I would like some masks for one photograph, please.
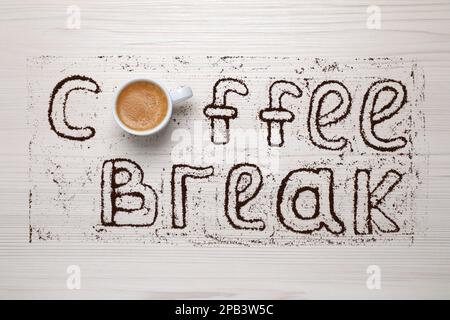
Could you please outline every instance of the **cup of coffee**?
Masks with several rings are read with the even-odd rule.
[[[178,104],[192,97],[193,93],[190,87],[180,87],[173,91],[169,91],[157,81],[146,79],[134,79],[123,84],[117,92],[114,100],[113,113],[114,118],[117,123],[122,129],[131,134],[141,136],[147,136],[158,132],[164,128],[169,122],[172,115],[173,106]]]

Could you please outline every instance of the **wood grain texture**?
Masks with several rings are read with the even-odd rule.
[[[333,298],[450,298],[450,292],[450,195],[450,146],[449,142],[450,101],[450,1],[416,1],[412,0],[376,1],[381,10],[381,30],[366,29],[367,7],[372,2],[358,1],[180,1],[76,1],[81,10],[81,30],[66,29],[66,10],[72,1],[8,1],[0,3],[1,70],[0,109],[0,298]],[[236,248],[164,247],[145,244],[90,244],[75,242],[28,244],[28,204],[29,180],[28,143],[30,139],[30,129],[27,123],[27,58],[42,55],[77,57],[121,54],[140,55],[266,55],[338,58],[371,57],[403,57],[416,60],[424,70],[426,81],[424,111],[426,123],[428,169],[422,185],[423,193],[418,195],[416,237],[413,244],[358,247],[328,246],[303,246],[295,248]],[[66,267],[72,264],[80,265],[82,272],[82,290],[66,289]],[[373,264],[380,266],[382,271],[382,290],[368,290],[366,286],[366,267]]]

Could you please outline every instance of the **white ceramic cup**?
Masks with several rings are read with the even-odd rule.
[[[125,131],[131,134],[139,136],[148,136],[156,133],[160,131],[168,124],[173,112],[173,107],[180,103],[184,102],[193,96],[191,88],[186,86],[182,86],[170,91],[158,81],[147,79],[138,78],[126,82],[119,87],[116,93],[114,98],[113,111],[113,116],[117,124]],[[147,130],[134,130],[126,126],[120,119],[117,113],[117,101],[120,94],[123,90],[125,88],[129,85],[136,82],[142,82],[142,81],[154,84],[158,86],[165,94],[167,99],[168,104],[168,108],[167,113],[165,117],[161,123],[157,126],[151,129]]]

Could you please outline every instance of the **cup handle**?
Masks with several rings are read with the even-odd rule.
[[[186,86],[181,86],[176,89],[169,92],[170,93],[170,97],[172,101],[172,104],[175,105],[179,104],[187,100],[193,96],[193,93],[191,88]]]

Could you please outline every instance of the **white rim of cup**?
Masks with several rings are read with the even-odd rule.
[[[114,98],[113,111],[113,116],[116,122],[122,129],[128,133],[138,136],[148,136],[156,133],[160,131],[168,124],[173,112],[173,106],[172,99],[169,92],[159,81],[143,78],[136,78],[125,82],[119,86]],[[157,126],[151,129],[142,131],[138,130],[134,130],[126,126],[120,119],[117,113],[117,101],[120,94],[125,88],[136,82],[146,82],[154,84],[158,86],[165,94],[168,101],[168,110],[166,115],[163,121]]]

